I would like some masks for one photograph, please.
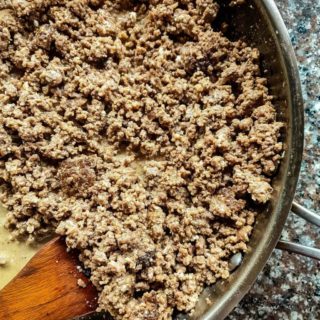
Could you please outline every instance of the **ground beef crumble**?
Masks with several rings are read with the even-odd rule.
[[[282,124],[276,121],[276,111],[264,79],[259,72],[259,52],[242,41],[231,42],[220,32],[213,31],[212,25],[220,8],[214,0],[104,0],[12,0],[0,2],[0,178],[2,186],[0,200],[8,208],[7,226],[15,236],[33,241],[55,231],[66,237],[67,247],[80,250],[80,259],[91,272],[91,280],[100,292],[98,309],[108,311],[117,319],[171,319],[174,309],[185,312],[192,312],[204,287],[229,276],[228,261],[233,254],[246,251],[256,214],[250,203],[266,203],[272,195],[270,180],[277,168],[282,150],[279,134]],[[232,6],[243,1],[231,1]]]

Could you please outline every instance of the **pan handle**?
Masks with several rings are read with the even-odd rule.
[[[298,244],[293,242],[285,241],[280,240],[277,245],[277,249],[285,250],[291,252],[292,252],[309,257],[319,260],[320,260],[320,249],[310,247]],[[320,215],[317,214],[307,209],[294,201],[291,210],[297,215],[309,222],[319,227],[320,227]]]

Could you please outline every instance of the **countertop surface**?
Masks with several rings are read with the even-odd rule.
[[[320,214],[320,43],[320,0],[275,0],[287,26],[298,60],[305,105],[305,141],[304,158],[297,190],[295,198],[299,203]],[[320,319],[320,262],[293,254],[275,250],[270,259],[251,290],[227,319],[229,320],[270,319],[292,320],[309,319]],[[320,247],[320,229],[307,223],[302,219],[290,213],[286,226],[282,234],[282,239],[291,240],[306,245]]]

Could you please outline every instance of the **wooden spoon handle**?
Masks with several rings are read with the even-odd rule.
[[[9,320],[66,320],[92,311],[96,309],[97,301],[97,293],[95,289],[88,279],[77,269],[78,261],[76,255],[67,253],[65,244],[63,240],[56,238],[44,246],[30,261],[22,270],[5,288],[0,291],[0,319]],[[82,279],[86,284],[86,288],[80,288],[77,283],[78,279]]]

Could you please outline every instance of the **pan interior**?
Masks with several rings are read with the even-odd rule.
[[[226,36],[231,40],[244,39],[249,46],[259,48],[261,55],[261,74],[268,79],[269,93],[274,96],[274,104],[278,112],[278,120],[287,124],[282,137],[285,147],[284,155],[278,173],[273,179],[274,194],[272,199],[258,215],[253,233],[248,246],[249,248],[240,267],[225,281],[220,281],[213,286],[205,289],[199,300],[193,315],[189,316],[181,314],[176,314],[173,320],[215,320],[224,319],[245,295],[252,285],[268,259],[278,240],[290,209],[299,175],[303,146],[303,108],[300,84],[293,50],[285,27],[273,0],[247,0],[245,4],[239,7],[232,8],[227,5],[225,0],[218,0],[221,10],[219,18],[214,25],[219,31],[220,23],[227,22],[229,26]],[[106,319],[104,315],[99,314],[82,318],[88,320]]]
[[[259,48],[261,55],[261,72],[268,80],[268,85],[270,92],[274,97],[274,103],[278,111],[278,119],[286,124],[286,128],[282,138],[285,145],[285,153],[278,172],[273,181],[274,193],[272,201],[259,213],[250,243],[248,252],[245,256],[242,264],[226,281],[221,281],[204,291],[200,298],[194,313],[191,317],[179,314],[175,315],[175,320],[180,320],[184,319],[195,320],[223,319],[241,299],[248,290],[265,264],[279,237],[286,219],[294,193],[299,172],[303,143],[303,109],[298,77],[294,57],[285,28],[272,0],[247,0],[245,5],[234,8],[227,7],[225,0],[219,0],[221,7],[220,19],[215,23],[219,29],[219,23],[227,22],[229,26],[226,36],[233,41],[242,38],[251,46]],[[89,319],[108,319],[103,316],[97,315]]]
[[[268,86],[278,112],[278,120],[286,123],[286,129],[282,137],[285,147],[285,153],[277,174],[273,180],[274,194],[273,198],[259,214],[256,223],[249,245],[249,249],[241,265],[227,280],[219,282],[210,288],[206,288],[200,298],[193,316],[177,314],[174,320],[196,320],[223,319],[241,299],[250,288],[273,250],[280,235],[292,202],[299,173],[303,144],[303,110],[299,79],[294,55],[286,29],[278,12],[273,0],[247,0],[246,4],[240,7],[232,8],[227,5],[225,0],[219,0],[221,11],[219,19],[215,24],[218,29],[220,23],[227,22],[229,26],[226,36],[232,40],[243,39],[252,47],[257,47],[261,54],[261,67],[262,75],[268,79]],[[84,319],[107,319],[99,315],[95,315]]]

